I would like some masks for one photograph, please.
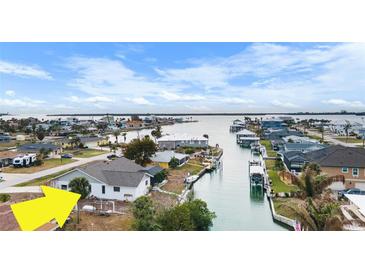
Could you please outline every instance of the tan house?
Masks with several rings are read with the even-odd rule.
[[[0,168],[3,167],[5,167],[11,165],[13,160],[18,154],[17,152],[11,151],[0,151]]]
[[[331,146],[315,151],[306,153],[306,160],[309,162],[314,162],[319,164],[321,168],[322,173],[326,174],[329,176],[343,175],[345,178],[345,185],[337,186],[342,188],[356,187],[365,190],[365,148],[350,147],[346,147],[337,145],[335,146]]]

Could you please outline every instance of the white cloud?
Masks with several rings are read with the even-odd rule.
[[[115,101],[111,98],[103,96],[97,96],[93,97],[90,97],[85,99],[86,102],[93,103],[108,103],[113,102]]]
[[[13,90],[6,90],[5,93],[5,95],[12,97],[14,97],[16,94],[17,93]]]
[[[179,94],[171,92],[166,91],[162,91],[160,94],[161,97],[169,101],[194,101],[205,100],[206,98],[204,96],[191,94]]]
[[[135,104],[140,105],[154,105],[151,102],[146,99],[142,97],[137,97],[135,98],[128,98],[127,100]]]
[[[246,99],[234,97],[230,98],[223,98],[219,101],[225,102],[223,103],[236,104],[254,104],[255,102],[255,101],[250,99]]]
[[[332,105],[344,107],[357,108],[365,108],[365,104],[362,102],[357,100],[353,101],[350,101],[342,99],[329,99],[331,100],[326,100],[322,101],[323,103]]]
[[[124,65],[124,63],[120,60],[115,60],[104,58],[85,58],[78,57],[74,58],[70,58],[67,67],[76,72],[77,78],[73,79],[69,84],[70,86],[78,89],[83,92],[96,96],[105,95],[109,95],[128,96],[132,93],[137,96],[143,96],[150,95],[154,93],[158,93],[162,90],[173,91],[177,91],[181,89],[176,85],[171,85],[168,83],[164,83],[155,79],[149,79],[138,74]]]
[[[0,73],[15,75],[25,77],[32,77],[49,80],[53,79],[51,75],[47,72],[39,68],[32,66],[14,63],[7,62],[3,61],[0,60]]]
[[[299,106],[290,102],[283,102],[279,100],[274,100],[273,102],[272,100],[272,105],[277,107],[288,108],[296,108]]]
[[[11,107],[28,107],[35,108],[40,106],[40,105],[45,103],[45,101],[30,99],[31,98],[13,99],[8,99],[0,98],[0,106]]]

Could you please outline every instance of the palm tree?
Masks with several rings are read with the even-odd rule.
[[[345,124],[344,129],[346,136],[346,144],[348,141],[349,131],[351,128],[352,127],[349,121],[346,121],[346,126]]]
[[[319,130],[321,134],[321,143],[324,143],[324,127],[322,124],[320,128],[319,129]]]
[[[88,180],[84,177],[76,177],[70,181],[69,186],[71,192],[77,193],[81,195],[80,199],[84,199],[88,197],[90,195],[91,191],[91,186]],[[77,204],[77,223],[79,223],[79,210],[80,212],[79,201]]]
[[[119,130],[115,130],[113,133],[113,134],[116,139],[115,143],[118,144],[118,138],[121,134],[121,131]]]
[[[123,132],[122,135],[124,139],[124,143],[126,143],[126,140],[127,132]]]
[[[152,130],[151,134],[154,138],[156,143],[156,140],[162,136],[162,132],[160,124],[159,126],[158,124],[154,130]]]

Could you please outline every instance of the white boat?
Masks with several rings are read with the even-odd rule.
[[[199,176],[197,175],[193,175],[188,177],[185,179],[185,182],[188,184],[195,182],[197,179],[198,181]]]
[[[251,162],[249,162],[249,170],[250,184],[259,185],[264,185],[265,181],[265,171],[261,163],[262,162],[253,161]]]

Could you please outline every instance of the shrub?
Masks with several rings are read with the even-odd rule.
[[[4,203],[10,200],[10,198],[11,198],[9,194],[0,194],[0,202],[3,202]]]
[[[170,161],[169,163],[169,167],[174,169],[175,168],[179,166],[179,160],[177,158],[173,157]]]

